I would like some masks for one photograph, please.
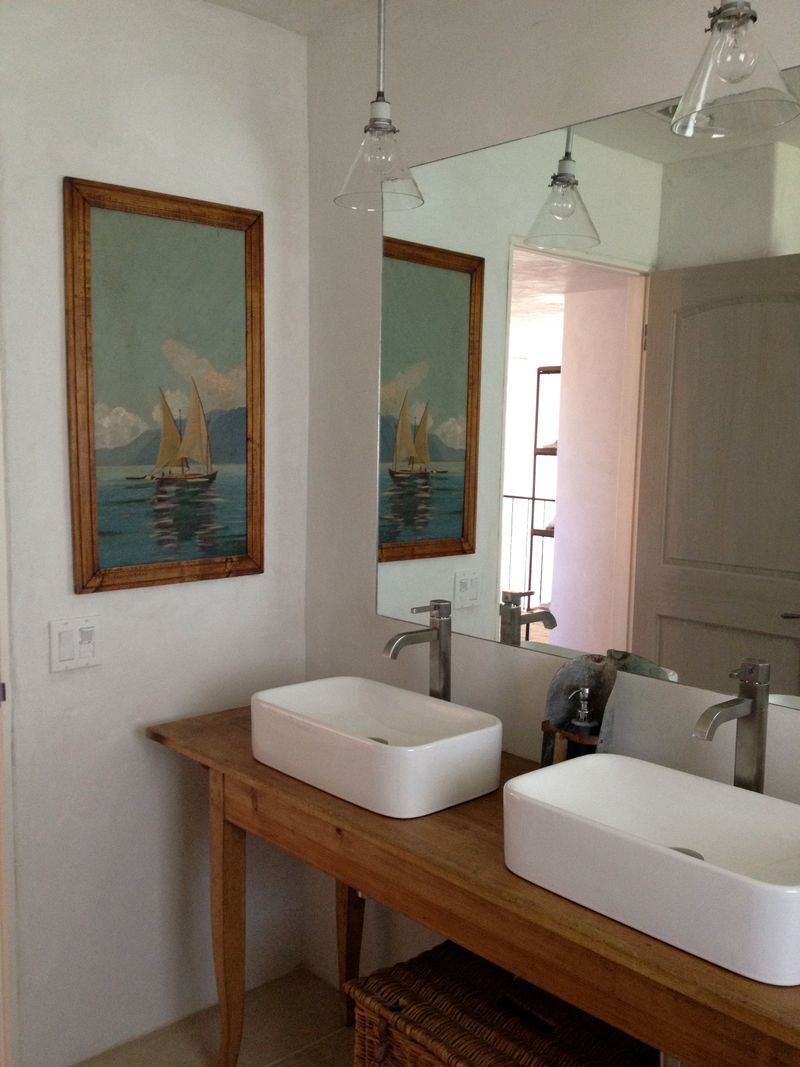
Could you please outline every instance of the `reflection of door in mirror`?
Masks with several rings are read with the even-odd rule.
[[[800,622],[781,618],[782,613],[800,612],[800,494],[800,443],[798,439],[798,399],[800,395],[800,255],[655,273],[651,280],[644,396],[633,642],[635,650],[675,669],[684,684],[729,690],[728,672],[745,656],[757,656],[771,662],[776,693],[800,690]]]
[[[628,647],[633,494],[636,454],[636,402],[640,372],[644,279],[628,272],[516,248],[512,260],[505,426],[503,547],[500,579],[503,590],[533,590],[529,606],[547,604],[558,623],[554,629],[524,633],[522,639],[547,642],[563,647],[604,651],[609,647]],[[560,390],[552,389],[553,370],[560,370]]]

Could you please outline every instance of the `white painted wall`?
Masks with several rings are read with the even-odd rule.
[[[627,648],[627,606],[630,589],[633,507],[629,489],[635,482],[637,434],[637,407],[644,298],[643,279],[620,274],[616,285],[593,291],[568,293],[565,299],[560,421],[552,609],[559,625],[552,635],[558,645],[602,654],[609,648]],[[628,345],[633,335],[636,347]]]
[[[381,659],[380,649],[397,625],[375,617],[375,451],[363,443],[375,432],[377,403],[381,234],[379,218],[359,219],[331,204],[355,152],[374,87],[374,16],[367,12],[342,21],[310,44],[311,226],[311,373],[309,459],[308,676],[353,672],[422,690],[428,682],[426,649],[406,649],[396,663]],[[659,0],[619,0],[598,10],[580,0],[505,0],[502,4],[456,0],[405,0],[389,7],[387,90],[407,158],[412,163],[440,158],[678,95],[689,78],[704,46],[705,10],[694,0],[675,0],[666,19]],[[454,699],[493,711],[504,720],[506,746],[527,756],[537,753],[546,687],[560,660],[461,636],[453,641]],[[629,715],[629,738],[657,739],[660,726],[690,717],[707,695],[664,683],[629,685],[626,678],[619,690],[622,707],[647,707],[643,720]],[[762,32],[780,67],[800,63],[800,26],[792,0],[773,0]],[[317,877],[308,879],[308,893],[317,910],[307,915],[307,960],[321,971],[331,973],[330,921],[321,906]],[[724,751],[709,744],[703,759],[724,761]]]
[[[659,246],[658,269],[683,268],[715,262],[734,261],[796,253],[800,247],[800,208],[796,191],[800,180],[800,149],[791,145],[779,143],[737,150],[735,168],[727,162],[727,152],[665,164],[662,203],[662,240]]]
[[[305,39],[258,20],[195,0],[5,0],[0,9],[0,272],[3,393],[10,550],[19,1008],[19,1067],[62,1067],[215,1001],[208,932],[205,775],[143,737],[145,724],[246,703],[253,690],[303,677],[307,410],[308,209]],[[71,591],[60,181],[65,174],[264,210],[265,215],[267,398],[265,575],[77,597]],[[253,981],[288,970],[301,956],[302,926],[299,864],[254,842],[250,845],[250,976]],[[98,612],[102,666],[83,672],[49,674],[47,619]]]

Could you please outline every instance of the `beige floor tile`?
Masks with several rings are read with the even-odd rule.
[[[277,1062],[299,1067],[314,1063],[321,1067],[349,1067],[352,1062],[352,1043],[349,1060],[335,1057],[341,1054],[346,1055],[346,1037],[352,1039],[349,1033],[337,1034],[341,1027],[341,1009],[337,991],[308,972],[298,970],[254,990],[247,995],[244,1033],[238,1067],[268,1067]],[[212,1008],[86,1061],[76,1067],[214,1067],[217,1043],[217,1011]],[[319,1047],[317,1060],[286,1059],[311,1047]],[[329,1036],[333,1038],[330,1048],[318,1043]]]
[[[353,1059],[354,1034],[352,1029],[342,1029],[310,1047],[301,1050],[280,1061],[276,1064],[263,1065],[263,1067],[352,1067]]]

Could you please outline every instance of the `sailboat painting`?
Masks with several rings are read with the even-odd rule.
[[[65,183],[65,225],[68,255],[68,370],[72,445],[73,551],[77,593],[256,573],[263,568],[263,391],[262,221],[260,213],[69,178]]]
[[[387,237],[384,242],[381,354],[381,401],[379,463],[379,560],[385,562],[474,552],[483,264],[482,258]]]

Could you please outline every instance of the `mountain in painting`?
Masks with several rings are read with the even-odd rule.
[[[463,462],[465,458],[465,450],[451,447],[446,444],[436,434],[429,432],[428,437],[428,445],[431,462]],[[380,426],[379,462],[388,463],[392,462],[397,421],[396,417],[380,415]]]
[[[207,413],[208,432],[214,464],[244,464],[246,460],[246,409],[242,407],[229,410],[214,410]],[[158,453],[160,434],[158,427],[146,431],[128,444],[114,448],[97,448],[96,453],[96,464],[100,466],[149,466],[154,464]]]

